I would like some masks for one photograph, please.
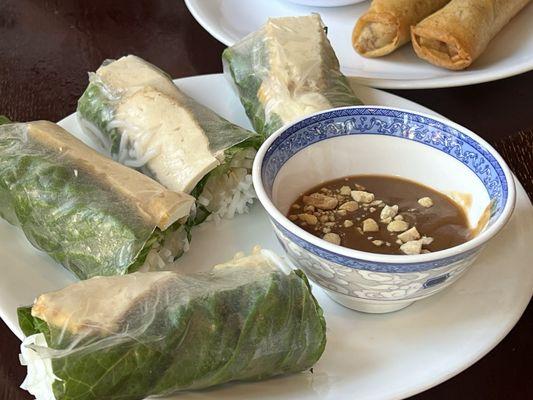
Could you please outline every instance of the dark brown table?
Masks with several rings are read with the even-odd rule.
[[[56,121],[73,112],[77,99],[87,84],[87,71],[95,70],[104,59],[134,53],[161,67],[176,78],[200,74],[221,72],[220,56],[224,46],[216,41],[196,23],[181,0],[0,0],[0,113],[19,121],[41,119]],[[495,82],[465,87],[445,89],[393,91],[399,95],[420,103],[475,131],[496,146],[526,187],[531,199],[533,195],[532,169],[533,134],[533,71],[525,74]],[[414,399],[484,399],[533,399],[532,363],[533,359],[533,307],[531,303],[518,324],[498,346],[473,366],[446,382],[412,398]],[[0,320],[0,399],[20,400],[32,397],[18,388],[26,371],[18,363],[19,341]]]

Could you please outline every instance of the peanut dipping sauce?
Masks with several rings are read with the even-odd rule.
[[[399,177],[379,175],[362,175],[341,178],[323,183],[300,195],[292,205],[288,213],[288,218],[307,232],[331,242],[349,248],[374,253],[397,255],[428,253],[450,248],[468,241],[472,234],[465,211],[451,198],[427,186]]]

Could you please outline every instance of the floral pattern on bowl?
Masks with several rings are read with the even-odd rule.
[[[321,112],[303,119],[281,129],[269,138],[258,152],[253,169],[254,186],[261,202],[269,214],[275,233],[291,261],[305,272],[336,301],[353,309],[370,312],[387,312],[400,309],[416,301],[438,292],[456,281],[476,259],[483,247],[507,222],[514,208],[515,192],[511,173],[503,160],[485,141],[466,129],[445,119],[392,108],[373,106],[355,106]],[[414,255],[385,255],[362,252],[329,243],[301,229],[287,219],[284,214],[290,205],[289,196],[293,199],[308,188],[330,179],[361,173],[378,173],[382,173],[403,176],[441,190],[460,188],[474,199],[470,211],[470,222],[482,220],[481,216],[488,214],[488,221],[481,233],[466,243],[434,253]],[[406,157],[398,157],[399,150],[405,152]]]

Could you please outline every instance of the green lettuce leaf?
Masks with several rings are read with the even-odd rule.
[[[102,275],[122,275],[136,270],[144,261],[145,256],[153,246],[161,244],[167,236],[181,227],[177,222],[163,233],[141,217],[134,208],[125,206],[122,198],[84,169],[83,165],[71,165],[56,152],[28,140],[25,134],[25,124],[0,125],[0,217],[21,228],[28,239],[33,245],[51,256],[81,279]]]
[[[50,332],[48,326],[45,321],[31,315],[31,307],[19,307],[17,310],[18,322],[21,329],[25,336],[28,336],[39,333],[43,333],[47,339],[50,340]]]

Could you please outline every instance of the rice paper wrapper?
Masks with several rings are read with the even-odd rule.
[[[267,137],[284,125],[314,113],[332,108],[362,104],[350,87],[347,78],[341,73],[338,60],[326,34],[326,29],[318,13],[307,16],[297,17],[270,18],[263,27],[225,50],[223,54],[224,71],[229,80],[235,85],[242,104],[256,132]]]
[[[174,272],[137,273],[121,277],[99,277],[71,285],[62,290],[40,296],[31,308],[19,308],[19,323],[27,337],[22,347],[22,362],[28,365],[28,375],[23,386],[41,400],[53,393],[55,399],[142,399],[150,395],[164,396],[179,391],[205,388],[231,381],[258,380],[281,374],[307,370],[319,359],[325,347],[325,321],[320,307],[312,295],[307,279],[301,271],[291,270],[274,254],[264,250],[247,257],[241,256],[227,263],[215,266],[211,272],[184,276]]]
[[[200,200],[199,205],[208,213],[217,213],[224,217],[239,211],[227,212],[226,206],[236,196],[241,195],[243,188],[239,186],[250,174],[253,158],[261,142],[259,135],[231,123],[183,93],[174,84],[168,75],[155,66],[133,55],[116,60],[108,60],[94,73],[89,74],[90,84],[78,102],[77,115],[83,129],[97,140],[103,149],[119,162],[138,169],[155,179],[169,189],[191,193]],[[250,178],[248,182],[244,205],[248,204],[253,196]]]
[[[177,243],[180,250],[170,251],[171,241],[187,240],[187,233],[178,220],[186,218],[194,201],[191,196],[170,191],[151,179],[102,156],[55,124],[45,121],[0,125],[0,216],[21,229],[32,244],[49,255],[81,279],[99,275],[122,275],[143,267],[148,259],[155,260],[158,250],[164,250],[166,261],[172,261],[186,244]]]

